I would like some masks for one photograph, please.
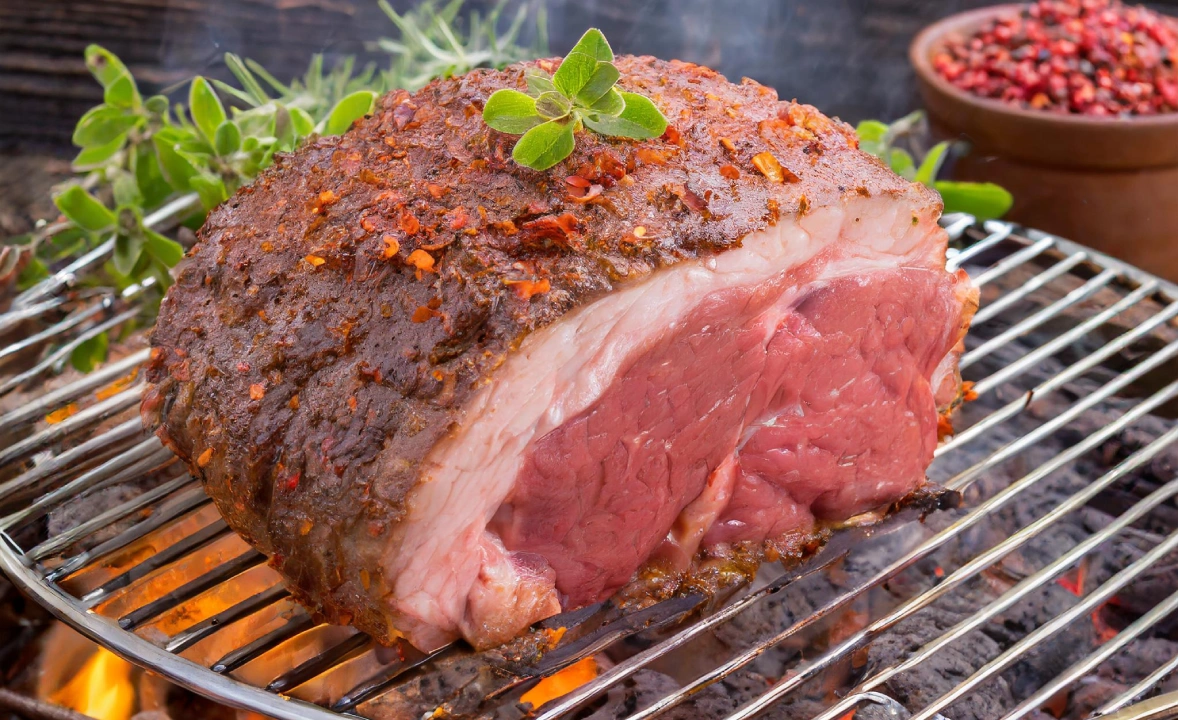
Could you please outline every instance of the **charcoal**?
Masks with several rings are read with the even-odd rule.
[[[997,642],[981,633],[975,632],[934,655],[912,669],[894,676],[886,684],[887,692],[911,710],[924,707],[953,688],[976,669],[979,657],[989,658],[997,655],[1000,650]],[[932,607],[904,621],[870,646],[868,672],[874,673],[896,664],[965,618],[966,614]],[[1015,705],[1015,699],[1005,679],[999,677],[995,682],[987,683],[944,713],[955,720],[988,720],[998,717]]]

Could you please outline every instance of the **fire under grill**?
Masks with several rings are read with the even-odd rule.
[[[877,522],[852,522],[798,567],[765,566],[752,584],[734,584],[720,598],[683,593],[625,612],[608,602],[550,619],[534,630],[559,642],[538,660],[519,650],[525,643],[479,654],[459,644],[425,656],[411,647],[382,648],[349,628],[318,624],[293,602],[276,573],[224,524],[198,484],[158,441],[144,434],[136,413],[143,386],[134,371],[148,358],[142,341],[91,374],[51,376],[79,342],[136,318],[139,287],[117,294],[82,289],[79,279],[111,249],[103,248],[17,298],[0,322],[9,345],[0,350],[0,532],[0,563],[11,578],[67,623],[114,652],[203,695],[276,718],[415,717],[559,718],[912,718],[922,720],[981,718],[1178,717],[1178,681],[1170,685],[1178,654],[1178,287],[1065,240],[1005,223],[954,216],[944,222],[955,242],[949,264],[968,269],[983,296],[961,365],[976,397],[959,411],[929,473],[938,488]]]

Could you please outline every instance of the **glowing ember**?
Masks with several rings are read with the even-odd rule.
[[[1087,559],[1085,558],[1075,570],[1057,579],[1056,583],[1077,597],[1083,596],[1087,570]]]
[[[131,717],[135,703],[136,693],[131,677],[133,666],[107,650],[99,648],[72,679],[49,698],[53,702],[100,720],[126,720]]]
[[[530,703],[533,708],[539,707],[550,700],[563,696],[588,682],[598,675],[598,667],[594,657],[588,657],[572,665],[549,677],[543,679],[533,688],[521,697],[522,702]]]
[[[1103,605],[1094,610],[1091,615],[1094,631],[1097,641],[1102,644],[1111,640],[1117,636],[1119,632],[1116,628],[1107,623],[1102,615]]]

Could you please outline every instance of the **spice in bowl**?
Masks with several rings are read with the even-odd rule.
[[[1048,112],[1106,116],[1131,116],[1178,112],[1178,20],[1139,6],[1128,6],[1117,0],[1038,0],[1019,10],[998,16],[970,35],[952,36],[932,60],[935,71],[957,87],[980,97],[999,99],[1016,106]]]

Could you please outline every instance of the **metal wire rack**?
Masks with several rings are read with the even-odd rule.
[[[286,720],[380,715],[380,701],[404,682],[468,651],[454,646],[427,656],[408,646],[384,650],[351,629],[317,624],[292,600],[276,574],[224,524],[199,486],[155,439],[144,434],[135,411],[144,386],[132,378],[148,351],[134,351],[66,384],[37,384],[60,368],[78,342],[136,317],[139,287],[119,295],[77,292],[76,279],[110,251],[101,249],[20,296],[0,319],[0,333],[23,337],[0,350],[0,362],[36,351],[34,362],[0,380],[0,393],[9,409],[0,416],[0,564],[9,577],[68,624],[121,656],[221,702]],[[1089,352],[1060,364],[1061,370],[963,428],[939,448],[934,466],[947,466],[969,446],[1023,415],[1031,398],[1045,397],[1115,362],[1117,371],[1101,373],[1095,391],[1066,402],[1061,411],[945,479],[945,488],[963,494],[997,468],[1024,462],[1018,479],[970,504],[953,520],[810,614],[753,643],[630,716],[636,720],[660,716],[756,660],[763,652],[794,639],[990,519],[1050,477],[1177,398],[1178,286],[1063,239],[1007,223],[954,216],[944,221],[955,243],[949,266],[967,268],[984,293],[974,327],[991,329],[972,338],[960,365],[980,396],[1004,393],[1032,370],[1086,339]],[[900,514],[875,527],[845,531],[804,564],[704,612],[706,599],[689,594],[628,614],[602,606],[564,615],[547,626],[585,627],[535,665],[497,676],[478,702],[481,713],[501,717],[537,679],[636,633],[660,630],[658,639],[578,688],[536,709],[537,720],[571,716],[616,685],[779,593],[852,553],[857,537],[884,533],[909,519]],[[833,720],[866,705],[879,705],[921,720],[944,719],[946,708],[1003,672],[1178,551],[1178,528],[1157,539],[1153,547],[924,706],[904,708],[885,691],[889,680],[928,660],[1075,567],[1100,547],[1178,496],[1178,479],[1173,479],[943,633],[892,665],[875,669],[817,717]],[[1168,422],[1166,430],[1009,537],[978,552],[944,577],[793,668],[759,695],[730,713],[728,720],[750,719],[802,689],[891,629],[955,591],[1166,451],[1178,438],[1178,423]],[[1022,719],[1178,610],[1175,592],[1037,690],[1004,717]],[[1096,711],[1110,717],[1171,717],[1178,699],[1164,695],[1145,700],[1178,665],[1176,656]],[[1121,414],[1036,466],[1025,466],[1025,452],[1115,398]],[[54,512],[83,496],[131,482],[141,491],[55,535],[46,531]],[[1051,287],[1064,287],[1055,301],[1028,309],[1027,298]],[[1007,362],[994,362],[1011,343],[1032,339],[1025,353]],[[1160,377],[1156,390],[1138,391],[1143,380]],[[52,425],[44,421],[50,413],[67,415]]]

